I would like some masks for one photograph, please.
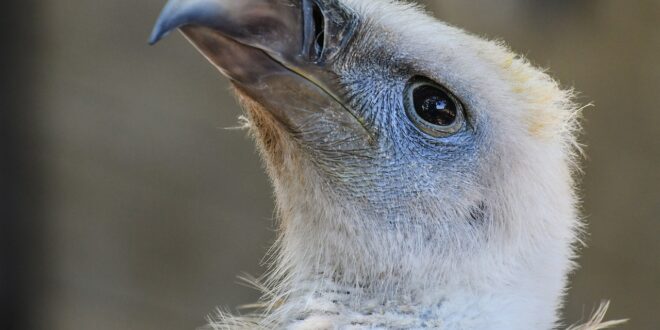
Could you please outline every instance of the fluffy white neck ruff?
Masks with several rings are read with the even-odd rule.
[[[521,206],[512,210],[507,206],[507,219],[502,219],[499,213],[489,212],[487,221],[477,224],[445,218],[429,219],[427,215],[415,214],[413,209],[401,213],[410,215],[395,228],[361,210],[357,203],[335,197],[309,167],[293,157],[277,160],[296,163],[285,166],[269,166],[276,192],[280,222],[280,233],[272,275],[266,280],[268,312],[257,323],[264,327],[303,329],[371,328],[510,329],[549,329],[554,328],[572,253],[570,244],[573,240],[575,222],[569,173],[565,172],[566,195],[529,192],[524,196],[514,195],[482,196],[487,200]],[[548,201],[541,202],[538,198],[551,198],[553,219],[548,218],[543,207]],[[523,174],[519,181],[513,180],[507,188],[514,189],[520,184],[531,190]],[[293,165],[298,171],[279,171]],[[491,204],[486,207],[491,210],[503,209]],[[295,178],[286,173],[295,173]]]
[[[309,190],[309,182],[303,186],[279,185],[276,178],[275,185],[277,192],[281,225],[273,272],[261,288],[265,292],[264,313],[244,318],[224,317],[216,328],[337,329],[551,329],[557,326],[557,312],[563,292],[566,274],[570,268],[571,248],[553,232],[545,233],[547,239],[531,244],[534,238],[518,236],[522,233],[510,233],[502,238],[490,237],[485,244],[447,250],[442,244],[451,244],[442,240],[437,244],[428,240],[416,230],[376,230],[373,220],[349,217],[350,212],[331,206],[338,201],[326,201],[322,192]],[[570,330],[590,330],[603,329],[619,322],[601,322],[608,306],[604,305],[589,323]],[[525,250],[517,244],[526,244]]]
[[[305,193],[316,205],[301,203],[299,195],[295,204],[279,201],[285,206],[278,264],[274,276],[279,284],[275,296],[281,296],[271,318],[277,324],[299,329],[370,328],[511,329],[548,329],[553,328],[564,284],[564,277],[569,265],[564,245],[543,242],[527,251],[516,251],[493,237],[483,244],[451,243],[442,239],[428,240],[442,232],[432,233],[427,227],[420,230],[416,228],[377,228],[377,221],[335,213],[331,205],[320,203],[321,197]]]

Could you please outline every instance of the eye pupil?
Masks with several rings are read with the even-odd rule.
[[[453,99],[443,91],[430,85],[422,85],[413,90],[413,100],[416,113],[424,120],[432,124],[442,126],[450,126],[456,121],[458,113],[457,106]]]
[[[466,128],[466,113],[462,102],[447,88],[425,77],[417,76],[410,79],[404,90],[404,107],[407,117],[417,129],[418,131],[434,138],[441,138],[448,137],[457,133]]]

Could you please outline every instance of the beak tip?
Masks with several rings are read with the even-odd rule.
[[[148,44],[152,46],[159,42],[168,32],[164,32],[163,29],[161,29],[160,25],[157,25],[154,29],[150,36],[148,40]]]
[[[160,14],[156,22],[148,41],[149,45],[154,45],[166,36],[173,30],[177,28],[181,24],[177,24],[177,19],[179,19],[177,12],[179,12],[180,1],[168,1],[168,2]]]
[[[163,9],[157,21],[153,31],[149,39],[149,44],[153,45],[169,34],[173,30],[189,24],[194,24],[210,26],[217,24],[217,21],[222,17],[227,5],[225,2],[216,0],[169,0]]]

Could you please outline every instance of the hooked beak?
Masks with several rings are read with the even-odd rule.
[[[170,0],[162,11],[151,36],[150,43],[154,44],[175,29],[180,29],[187,39],[236,86],[239,91],[258,102],[279,121],[293,131],[300,130],[310,122],[310,112],[327,116],[338,125],[345,128],[357,125],[365,132],[363,122],[343,103],[336,73],[332,69],[334,61],[345,48],[355,31],[358,24],[357,16],[336,0]],[[329,125],[325,119],[324,125]]]

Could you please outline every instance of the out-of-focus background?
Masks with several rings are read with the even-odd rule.
[[[68,330],[73,329],[192,329],[205,324],[205,317],[218,306],[231,307],[255,301],[257,292],[237,284],[236,275],[245,272],[257,275],[264,270],[258,265],[273,239],[271,191],[251,142],[242,131],[223,129],[236,125],[239,112],[224,80],[177,34],[155,47],[148,47],[145,40],[165,0],[115,1],[89,0],[48,1],[26,0],[3,5],[1,19],[0,134],[0,280],[2,329]],[[581,268],[573,274],[565,312],[567,323],[581,319],[604,297],[613,300],[610,317],[632,319],[625,329],[659,329],[660,321],[660,1],[580,0],[431,0],[426,2],[437,17],[481,35],[501,39],[580,93],[580,102],[596,104],[585,112],[587,157],[583,182],[584,212],[591,234],[580,259]]]

